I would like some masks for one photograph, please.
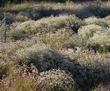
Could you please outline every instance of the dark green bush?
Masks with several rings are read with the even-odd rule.
[[[98,44],[93,45],[88,47],[91,48],[95,51],[102,53],[105,53],[110,52],[110,46],[106,46],[104,45],[102,46]]]

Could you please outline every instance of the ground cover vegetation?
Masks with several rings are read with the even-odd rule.
[[[60,1],[54,2],[48,2],[44,1],[40,2],[26,2],[22,1],[23,3],[12,0],[8,1],[7,3],[0,7],[0,91],[109,91],[110,89],[110,1],[94,1],[89,1],[79,2],[75,1],[71,2],[72,1],[63,1],[63,3],[59,2]]]

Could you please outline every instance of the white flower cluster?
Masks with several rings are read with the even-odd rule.
[[[99,44],[101,46],[110,46],[110,31],[106,31],[104,32],[96,32],[92,38],[90,38],[90,44]]]
[[[110,27],[110,21],[103,18],[90,17],[88,18],[87,18],[84,20],[85,24],[90,25],[90,24],[94,24],[99,25],[105,27]]]
[[[104,31],[105,29],[98,25],[92,24],[90,25],[85,26],[81,27],[78,31],[80,32],[78,33],[82,38],[87,39],[93,36],[95,32],[96,33],[98,31]]]
[[[52,32],[57,30],[58,29],[63,28],[67,25],[68,21],[71,21],[73,24],[73,26],[75,22],[76,24],[76,19],[78,22],[78,18],[74,16],[65,15],[61,15],[61,16],[54,17],[44,18],[41,19],[36,21],[30,20],[22,23],[18,25],[15,29],[15,30],[23,32],[28,32],[32,31],[33,32],[37,31],[44,32],[51,31]],[[79,22],[80,24],[80,21]]]
[[[47,84],[47,88],[53,89],[51,90],[54,91],[55,90],[55,86],[58,90],[60,87],[61,90],[60,91],[63,89],[63,91],[68,91],[66,90],[71,89],[72,90],[74,85],[74,81],[71,76],[72,75],[67,74],[65,71],[61,70],[57,69],[59,70],[52,69],[54,70],[50,70],[45,72],[41,72],[40,75],[42,77],[46,79]]]

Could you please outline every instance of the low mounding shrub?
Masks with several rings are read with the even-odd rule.
[[[72,73],[72,70],[73,66],[72,62],[70,62],[68,58],[66,58],[62,55],[56,51],[52,49],[45,45],[35,44],[37,45],[33,45],[33,46],[18,50],[16,53],[16,55],[18,62],[20,65],[25,64],[29,66],[31,65],[29,64],[34,64],[40,72],[45,71],[52,69],[56,69],[60,68],[64,70],[68,71]]]
[[[98,25],[104,27],[109,27],[110,23],[110,21],[107,21],[107,20],[103,18],[104,19],[93,17],[88,17],[90,18],[86,18],[84,21],[84,23],[88,25],[93,24]]]
[[[40,75],[41,77],[45,78],[46,84],[47,84],[46,87],[47,91],[57,91],[55,90],[60,91],[74,91],[75,87],[74,89],[74,81],[71,76],[72,75],[70,75],[66,73],[64,72],[66,71],[60,70],[53,70],[55,69],[44,72],[41,72]]]
[[[104,31],[105,29],[100,26],[92,24],[93,25],[89,25],[81,27],[78,31],[79,31],[79,35],[84,39],[87,39],[93,36],[95,32],[96,33],[98,31]]]
[[[13,32],[12,30],[9,34],[9,38],[13,41],[18,40],[23,40],[27,38],[30,38],[30,36],[24,32],[16,31],[13,30]]]
[[[34,29],[37,29],[35,28],[35,21],[32,20],[26,21],[17,25],[15,29],[17,31],[22,33],[29,33],[30,35],[32,33],[34,34],[34,30],[35,30],[35,32],[37,32],[37,30]]]
[[[95,49],[101,52],[105,52],[110,51],[110,31],[107,31],[103,32],[96,32],[93,37],[91,37],[89,41],[89,45],[93,47]]]
[[[56,56],[53,51],[47,46],[43,44],[42,46],[42,44],[40,45],[36,44],[38,45],[34,45],[28,48],[29,47],[22,49],[18,50],[16,53],[17,56],[20,61],[19,62],[19,63],[23,63],[29,65],[32,63],[37,67],[39,71],[46,71],[48,69],[57,67],[55,66],[55,62],[53,61],[58,60],[60,59],[56,59],[57,54]]]
[[[58,17],[54,17],[44,18],[37,21],[34,21],[30,20],[17,25],[15,28],[16,29],[12,29],[15,30],[10,33],[12,34],[10,34],[13,39],[20,39],[20,36],[22,37],[25,36],[26,35],[31,35],[44,32],[44,33],[47,32],[54,32],[58,30],[59,29],[68,27],[68,28],[72,29],[72,30],[77,32],[78,28],[82,25],[82,21],[76,17],[74,16],[56,16]],[[23,35],[24,36],[22,36],[20,35]]]
[[[41,41],[44,43],[49,45],[53,48],[57,49],[70,48],[74,48],[76,46],[80,46],[81,44],[81,38],[76,34],[73,33],[75,32],[70,30],[64,29],[60,29],[62,30],[59,30],[54,33],[48,33],[38,36],[37,36],[40,40]]]
[[[36,43],[34,40],[30,40],[26,39],[28,40],[22,41],[10,42],[1,44],[0,47],[0,49],[1,55],[0,56],[3,55],[1,54],[7,55],[9,54],[9,59],[10,57],[11,59],[10,55],[11,57],[16,51],[17,50],[23,48],[25,48],[31,46]],[[6,56],[5,57],[6,59]],[[0,58],[1,58],[1,57],[0,57]]]
[[[23,15],[22,12],[20,13],[17,15],[16,14],[15,20],[19,22],[23,22],[29,20],[27,16]]]
[[[12,25],[11,29],[9,33],[9,35],[10,39],[15,40],[22,40],[26,38],[30,38],[31,36],[28,35],[33,34],[34,34],[38,32],[33,26],[35,22],[35,21],[30,20],[22,23],[17,23],[16,25],[16,23]]]

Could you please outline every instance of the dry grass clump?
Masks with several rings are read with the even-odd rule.
[[[8,77],[0,81],[0,91],[11,91],[9,90],[14,91],[45,91],[44,88],[45,87],[44,84],[45,84],[43,80],[42,82],[42,79],[39,79],[39,77],[38,73],[35,72],[35,68],[34,70],[33,68],[34,71],[32,72],[29,71],[25,65],[23,68],[22,66],[19,70],[18,68],[15,73]]]
[[[74,81],[71,76],[72,75],[67,74],[65,71],[61,70],[53,70],[55,69],[44,72],[41,72],[40,75],[41,77],[46,79],[46,89],[49,91],[57,91],[55,90],[60,91],[73,91],[75,89],[74,86]]]
[[[48,33],[41,35],[40,35],[36,37],[40,39],[39,40],[46,44],[50,45],[51,47],[57,49],[70,48],[74,48],[76,46],[81,46],[81,38],[76,34],[74,34],[74,31],[65,29],[60,29],[62,30],[59,30],[54,33]]]

